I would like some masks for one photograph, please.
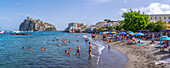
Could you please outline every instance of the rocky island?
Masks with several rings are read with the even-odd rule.
[[[26,18],[28,19],[26,19],[21,23],[19,27],[19,31],[56,31],[56,27],[55,26],[50,24],[46,22],[42,22],[40,19],[36,20],[29,17]]]

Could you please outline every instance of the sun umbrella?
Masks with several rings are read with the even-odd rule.
[[[117,32],[113,32],[111,33],[115,33]]]
[[[170,37],[164,37],[163,40],[165,40],[170,41]]]
[[[134,33],[131,31],[127,31],[127,33]]]
[[[145,34],[141,33],[134,33],[134,36],[143,36]]]
[[[123,32],[120,32],[119,34],[123,34],[123,35],[127,33]]]
[[[102,34],[100,31],[99,34]]]
[[[129,35],[135,35],[133,33],[129,33]]]
[[[110,34],[114,34],[112,32],[108,32]]]

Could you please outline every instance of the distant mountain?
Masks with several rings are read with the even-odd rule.
[[[37,20],[27,17],[27,19],[26,19],[21,23],[19,27],[19,31],[56,31],[56,27],[55,26],[45,22],[43,22],[39,19]]]

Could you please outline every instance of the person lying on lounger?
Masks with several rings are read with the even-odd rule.
[[[160,51],[164,51],[164,49],[168,47],[168,41],[164,41],[167,43],[161,47],[160,50]]]

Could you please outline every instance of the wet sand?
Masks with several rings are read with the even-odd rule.
[[[160,52],[160,50],[156,48],[153,47],[155,46],[145,46],[150,44],[148,43],[151,41],[141,41],[145,44],[139,45],[128,45],[125,43],[123,43],[119,41],[108,43],[105,41],[103,41],[105,43],[112,46],[112,49],[120,51],[122,54],[126,55],[126,56],[128,59],[125,65],[125,68],[170,68],[170,63],[155,65],[155,62],[161,60],[163,60],[167,58],[170,58],[170,52],[168,52],[168,48],[167,50],[166,48],[164,52]],[[102,39],[101,37],[96,36],[96,40],[102,41]]]

